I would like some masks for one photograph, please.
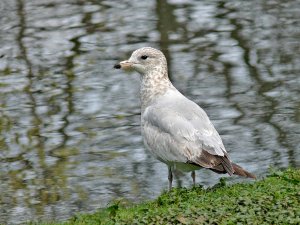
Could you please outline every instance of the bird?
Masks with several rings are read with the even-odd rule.
[[[255,175],[247,171],[240,166],[232,162],[225,148],[221,138],[205,111],[197,104],[186,97],[176,89],[169,79],[167,61],[162,51],[151,47],[144,47],[138,49],[133,52],[128,60],[122,61],[114,65],[114,69],[122,69],[126,71],[137,71],[140,75],[140,91],[141,113],[141,132],[146,149],[156,158],[167,165],[168,171],[169,190],[172,189],[173,174],[175,170],[186,172],[191,172],[192,181],[195,187],[195,170],[205,168],[221,174],[237,175],[249,178],[256,178]]]

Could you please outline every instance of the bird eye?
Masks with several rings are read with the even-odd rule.
[[[142,54],[141,59],[145,60],[149,57],[147,55],[143,55]]]

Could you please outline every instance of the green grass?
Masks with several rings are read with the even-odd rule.
[[[61,224],[68,225],[75,224],[82,225],[86,224],[90,225],[97,224],[148,224],[198,224],[276,224],[300,224],[300,169],[286,169],[288,170],[274,172],[262,180],[256,181],[252,183],[244,183],[227,185],[223,179],[216,187],[208,189],[203,189],[200,187],[190,189],[184,188],[175,188],[170,192],[161,194],[156,200],[136,205],[126,205],[116,202],[110,205],[111,206],[93,214],[79,214],[73,217],[66,222],[59,223],[43,223],[54,225]]]

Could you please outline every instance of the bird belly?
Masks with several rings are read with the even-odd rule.
[[[188,163],[178,162],[164,162],[168,165],[171,166],[172,169],[184,172],[188,172],[201,169],[202,167],[192,164]]]
[[[150,153],[156,158],[160,161],[166,164],[172,168],[173,169],[178,170],[183,172],[187,172],[201,169],[203,167],[193,164],[187,162],[187,158],[180,154],[179,155],[177,151],[173,151],[167,146],[169,145],[163,142],[156,142],[152,143],[144,139],[144,142],[145,146]]]

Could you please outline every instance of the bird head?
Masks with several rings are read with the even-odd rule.
[[[164,55],[161,51],[151,47],[143,47],[145,48],[141,48],[134,51],[131,56],[128,60],[122,61],[114,66],[114,68],[118,69],[129,70],[134,70],[143,75],[151,74],[154,71],[166,73],[167,69],[167,63],[166,59]]]

